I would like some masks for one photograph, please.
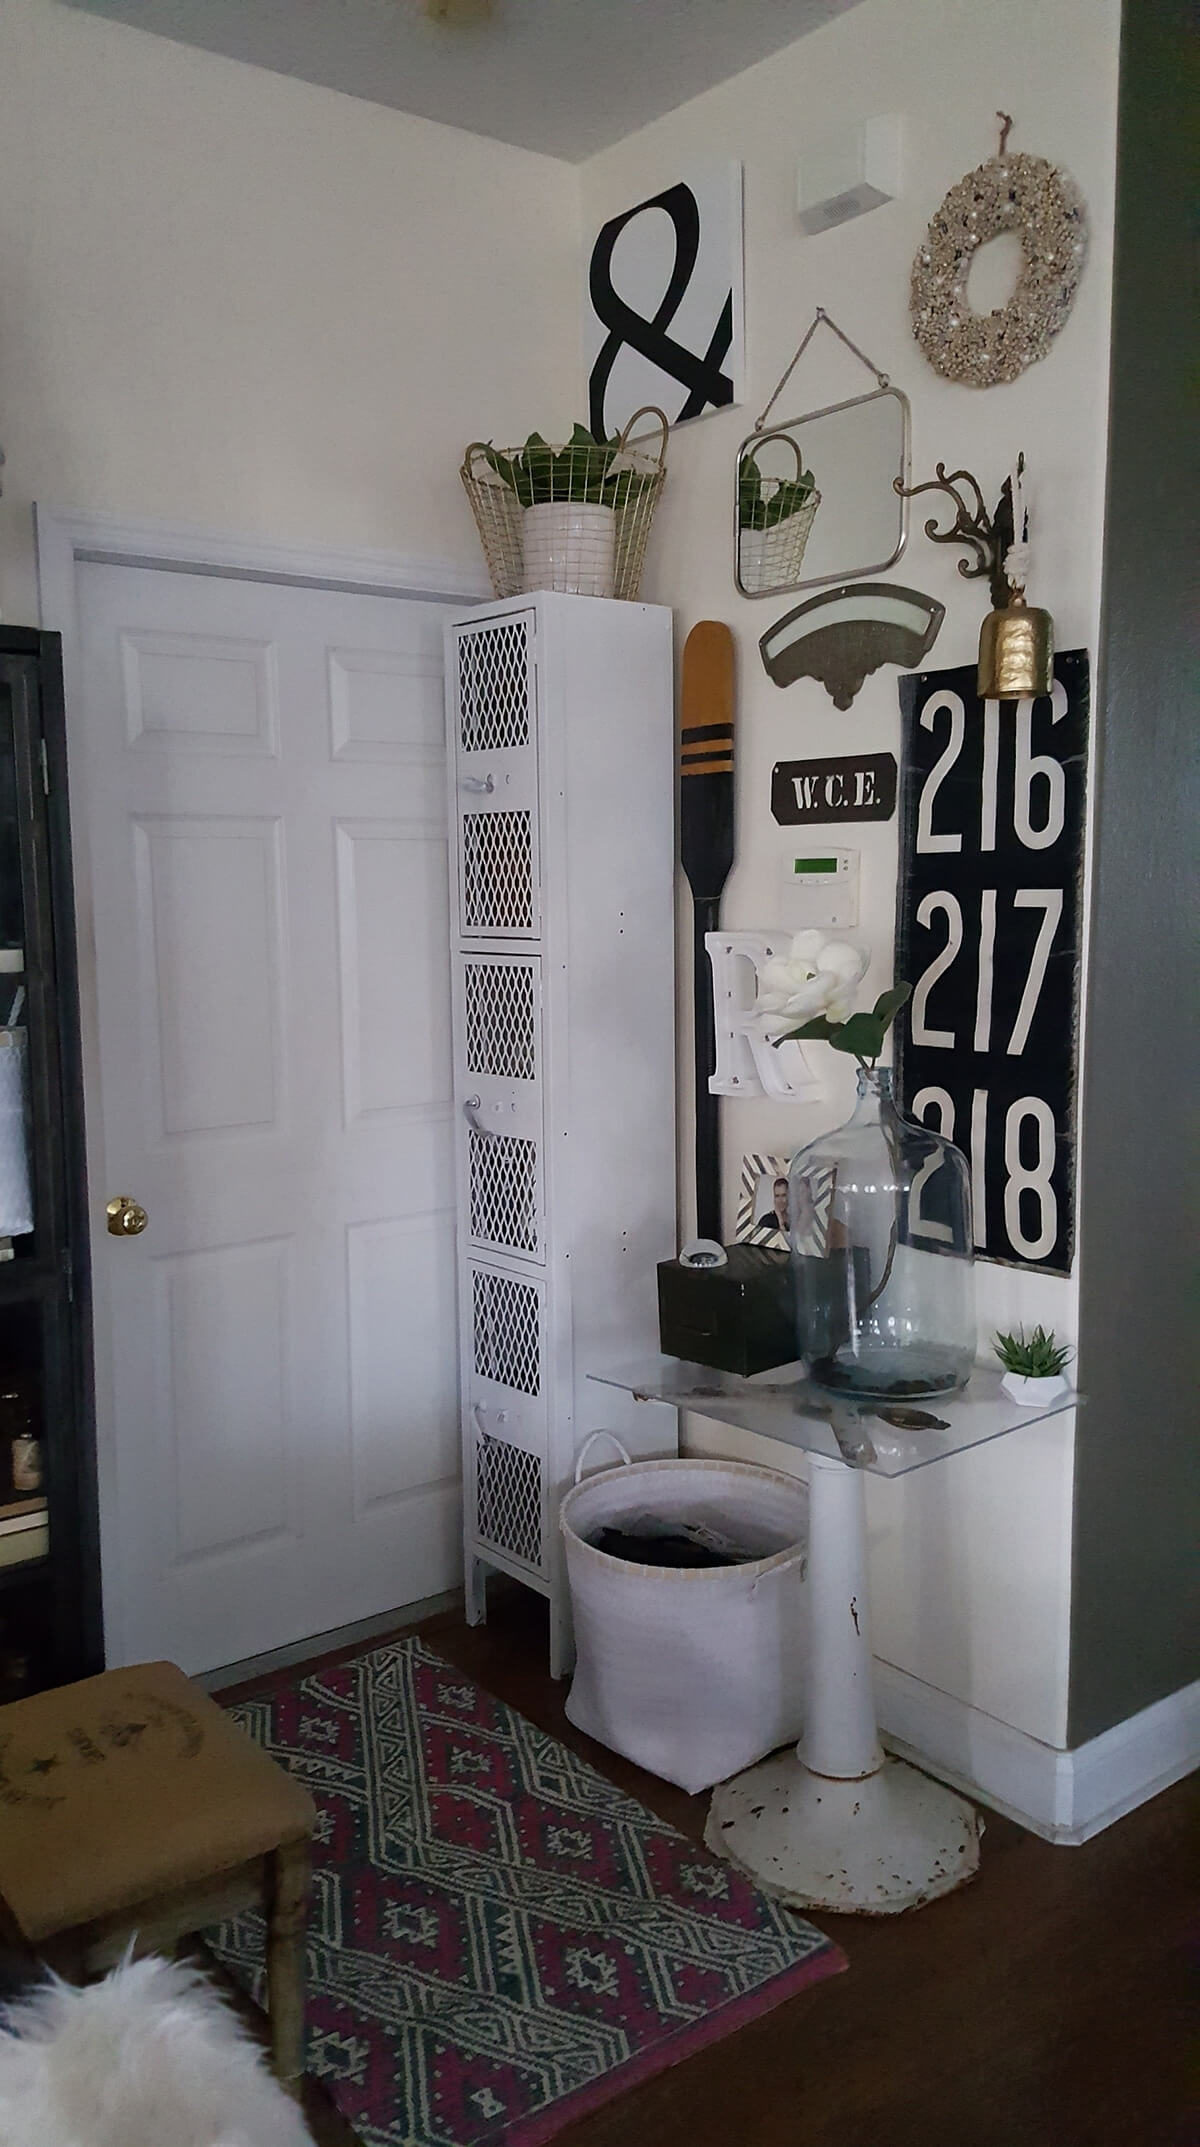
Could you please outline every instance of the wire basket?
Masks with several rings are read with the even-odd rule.
[[[820,491],[814,491],[803,506],[789,516],[764,529],[740,528],[738,535],[738,577],[743,591],[748,595],[765,594],[794,587],[799,580],[804,555],[821,497]]]
[[[576,438],[562,447],[544,443],[535,435],[521,449],[497,450],[490,443],[474,442],[467,448],[460,474],[474,514],[494,592],[499,599],[541,589],[630,600],[638,596],[650,523],[665,478],[668,420],[661,410],[648,405],[634,413],[619,436],[601,446],[576,427]],[[656,448],[653,433],[635,442],[630,437],[640,419],[654,418],[659,429]]]

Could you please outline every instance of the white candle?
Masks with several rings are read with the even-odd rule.
[[[1023,492],[1024,454],[1020,452],[1015,466],[1009,476],[1013,515],[1013,540],[1005,560],[1005,575],[1013,590],[1023,593],[1029,577],[1028,513],[1024,501]]]

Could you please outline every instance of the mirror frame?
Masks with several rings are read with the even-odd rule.
[[[899,462],[888,488],[895,490],[908,484],[910,475],[911,407],[907,395],[891,384],[838,403],[802,413],[795,419],[776,424],[747,436],[739,445],[735,462],[733,499],[734,583],[739,593],[750,600],[774,599],[798,590],[823,587],[884,572],[896,565],[905,550],[909,533],[909,501],[900,494],[899,537],[889,557],[858,566],[839,567],[836,571],[765,589],[747,589],[741,580],[740,529],[738,500],[742,456],[776,437],[792,438],[794,427],[887,397],[897,400],[901,413],[901,441]]]

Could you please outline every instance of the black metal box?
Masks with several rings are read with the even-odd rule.
[[[658,1264],[660,1343],[664,1354],[745,1376],[792,1361],[797,1355],[795,1294],[789,1253],[773,1248],[736,1244],[727,1248],[727,1264],[708,1268],[685,1267],[677,1260]]]

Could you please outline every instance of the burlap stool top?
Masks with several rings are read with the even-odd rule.
[[[132,1937],[138,1952],[169,1950],[179,1938],[249,1907],[261,1907],[268,1924],[267,1961],[273,2061],[278,2077],[295,2091],[302,2073],[304,1935],[314,1806],[309,1795],[173,1664],[163,1662],[113,1671],[0,1708],[0,1895],[25,1941],[62,1973],[76,1978],[99,1972],[120,1957]]]

